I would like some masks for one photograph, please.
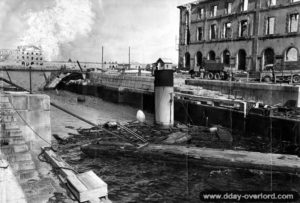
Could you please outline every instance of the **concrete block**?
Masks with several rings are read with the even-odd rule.
[[[5,134],[7,135],[5,136],[14,137],[19,137],[22,132],[20,131],[22,130],[18,130],[14,129],[15,130],[7,130]]]
[[[9,146],[1,146],[1,152],[6,155],[10,155],[14,154],[14,152],[13,147],[8,145]]]
[[[8,102],[0,102],[0,107],[1,111],[4,111],[8,109],[13,109],[11,104]]]
[[[25,95],[13,95],[11,96],[12,104],[15,110],[27,110],[28,108],[28,97]]]
[[[10,102],[9,99],[10,98],[6,95],[1,94],[0,97],[0,102]]]
[[[15,153],[26,152],[30,149],[29,148],[26,144],[21,144],[23,145],[14,145],[13,148]]]
[[[0,137],[0,142],[3,143],[9,143],[7,144],[12,145],[16,144],[18,145],[22,144],[25,144],[25,142],[24,138],[20,136],[18,137],[11,137],[3,136],[5,137]]]
[[[14,122],[16,119],[11,115],[5,115],[3,116],[2,117],[2,122],[6,122],[4,123],[10,122]]]
[[[19,166],[19,171],[33,170],[37,168],[36,167],[33,161],[29,160],[30,161],[21,161],[17,162]]]
[[[30,152],[27,152],[23,153],[15,153],[15,158],[16,156],[15,160],[18,161],[32,161],[32,154],[31,156]]]
[[[15,123],[5,123],[4,126],[4,130],[8,131],[11,130],[16,130],[21,129],[18,127],[20,126]]]
[[[21,185],[23,186],[21,187],[25,188],[29,188],[27,184],[29,183],[24,181],[26,181],[32,179],[38,179],[39,175],[36,169],[30,169],[32,170],[28,170],[20,171],[19,174],[19,179],[22,180],[20,181],[25,183]]]
[[[22,161],[32,161],[32,157],[30,153],[31,152],[27,152],[23,153],[13,153],[9,155],[6,156],[10,164],[11,162],[11,164],[14,163]]]
[[[44,108],[44,97],[39,95],[30,95],[29,98],[29,106],[28,110],[32,110],[36,111],[39,110],[43,110]]]

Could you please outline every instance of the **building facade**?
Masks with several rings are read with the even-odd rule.
[[[299,51],[300,43],[299,14],[300,16],[300,0],[198,0],[198,1],[179,6],[180,11],[179,48],[179,68],[198,70],[205,60],[209,60],[222,63],[234,70],[247,71],[252,72],[265,70],[268,65],[273,65],[275,69],[283,69],[288,70],[293,69],[300,69]]]
[[[17,66],[28,67],[30,66],[36,68],[42,68],[44,64],[44,60],[43,53],[41,49],[41,48],[34,46],[18,46],[17,49],[0,49],[0,65],[7,66]]]

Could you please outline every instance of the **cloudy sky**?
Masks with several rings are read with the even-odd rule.
[[[105,61],[109,61],[128,62],[128,47],[131,46],[131,55],[132,61],[136,61],[148,63],[153,61],[159,57],[171,58],[175,62],[177,62],[177,55],[175,43],[175,39],[178,34],[178,29],[179,19],[177,5],[189,2],[189,0],[0,0],[0,48],[15,48],[19,45],[34,44],[41,46],[47,53],[48,58],[52,60],[65,60],[69,58],[82,61],[101,61],[101,46],[104,46],[104,57]]]

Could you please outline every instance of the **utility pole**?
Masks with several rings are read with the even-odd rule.
[[[129,48],[129,71],[131,66],[130,55],[130,46]]]
[[[29,78],[30,90],[30,94],[32,94],[32,68],[30,64],[29,69]]]
[[[103,57],[104,47],[102,45],[102,61],[101,63],[102,67],[102,71],[103,69]]]

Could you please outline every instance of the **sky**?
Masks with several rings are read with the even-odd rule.
[[[179,11],[176,6],[192,1],[190,0],[0,0],[0,48],[5,48],[14,49],[20,45],[36,45],[42,47],[48,60],[68,60],[70,57],[72,60],[101,62],[101,47],[104,46],[104,61],[128,62],[128,53],[129,45],[131,48],[131,61],[146,63],[152,63],[160,57],[169,58],[176,64],[178,55],[176,49],[176,38],[179,34]]]

